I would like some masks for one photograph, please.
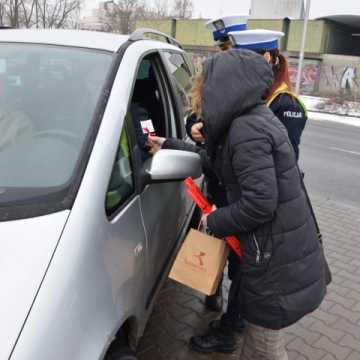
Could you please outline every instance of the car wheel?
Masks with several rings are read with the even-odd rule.
[[[129,348],[127,346],[123,346],[123,347],[115,349],[109,353],[107,357],[106,356],[106,360],[138,360],[135,353]]]
[[[128,345],[127,340],[126,342],[125,337],[121,336],[114,340],[110,346],[107,353],[105,360],[137,360],[136,354],[132,351]]]

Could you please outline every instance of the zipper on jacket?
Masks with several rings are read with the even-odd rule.
[[[259,244],[256,237],[255,233],[252,233],[252,236],[255,244],[256,250],[256,263],[259,264],[261,255]]]

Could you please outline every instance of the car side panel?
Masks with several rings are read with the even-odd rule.
[[[138,328],[139,334],[145,325],[145,298],[143,294],[144,284],[146,239],[140,209],[139,197],[135,196],[115,219],[109,222],[105,214],[105,197],[114,161],[127,108],[126,99],[130,97],[132,79],[136,71],[137,60],[144,49],[135,44],[125,54],[119,69],[85,174],[67,224],[47,273],[11,358],[18,360],[61,360],[65,359],[80,360],[100,359],[124,320],[131,316],[139,319]]]

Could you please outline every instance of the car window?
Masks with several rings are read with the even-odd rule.
[[[141,60],[135,80],[134,87],[129,106],[128,117],[136,137],[135,146],[140,150],[141,156],[141,160],[144,161],[150,157],[148,141],[148,135],[151,134],[163,137],[177,137],[176,121],[172,107],[168,99],[170,95],[164,80],[165,72],[162,71],[161,66],[160,59],[158,54],[151,54]]]
[[[165,51],[164,53],[167,65],[173,79],[174,80],[179,97],[183,106],[183,111],[186,113],[190,108],[190,94],[192,86],[192,72],[187,63],[181,54],[174,52],[169,52]]]
[[[105,208],[106,206],[106,212],[108,216],[112,215],[117,209],[127,201],[134,192],[134,186],[132,165],[131,160],[128,136],[124,128],[121,133],[119,145],[110,180],[108,189],[106,195]]]
[[[15,201],[31,201],[37,197],[55,193],[68,186],[80,165],[81,152],[87,143],[87,134],[91,131],[96,107],[113,61],[113,54],[77,48],[21,44],[0,44],[0,169],[0,204]]]

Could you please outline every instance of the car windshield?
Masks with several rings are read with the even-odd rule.
[[[92,125],[96,107],[101,95],[114,55],[110,53],[79,48],[41,45],[11,44],[0,44],[0,206],[15,201],[28,201],[37,197],[50,194],[68,186],[79,165],[82,152]]]

